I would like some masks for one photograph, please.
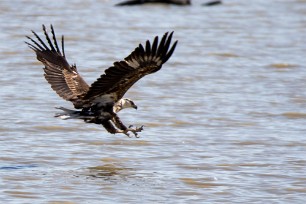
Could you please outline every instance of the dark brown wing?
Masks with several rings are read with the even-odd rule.
[[[31,40],[32,44],[27,42],[30,48],[34,50],[37,56],[37,59],[42,62],[45,66],[44,70],[45,74],[44,75],[46,79],[53,89],[58,95],[66,100],[73,102],[76,108],[81,108],[82,106],[80,95],[84,95],[88,91],[89,87],[79,74],[75,65],[70,66],[67,61],[65,57],[64,48],[64,38],[62,35],[62,53],[60,50],[56,38],[54,30],[51,24],[51,31],[53,39],[53,44],[52,42],[44,25],[43,24],[43,29],[46,39],[48,43],[49,47],[45,44],[43,40],[33,31],[32,31],[34,35],[37,39],[37,41],[30,37],[26,36],[27,38]]]
[[[145,49],[141,44],[123,61],[115,62],[113,66],[105,70],[105,74],[101,75],[99,79],[93,83],[84,98],[85,99],[100,97],[107,94],[111,94],[115,97],[114,100],[116,101],[123,97],[123,96],[130,87],[140,79],[146,75],[153,73],[161,69],[162,65],[170,58],[173,53],[177,43],[177,41],[170,47],[173,31],[169,36],[166,32],[159,43],[158,36],[156,36],[154,40],[152,46],[149,41],[146,42]]]

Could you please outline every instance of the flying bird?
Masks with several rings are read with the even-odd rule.
[[[137,5],[151,3],[160,3],[167,4],[184,5],[189,5],[191,4],[191,0],[128,0],[123,2],[122,2],[115,5],[116,6],[126,6]]]
[[[205,6],[213,6],[222,4],[222,1],[220,0],[212,0],[212,1],[204,3],[204,4],[201,5]]]
[[[64,119],[80,119],[87,123],[101,124],[110,134],[122,133],[130,137],[131,132],[138,138],[137,133],[143,131],[143,126],[139,127],[125,126],[117,114],[121,110],[127,108],[137,108],[136,104],[130,99],[123,97],[130,87],[140,79],[146,75],[154,73],[161,69],[162,65],[172,56],[178,41],[171,43],[173,32],[164,34],[160,41],[158,35],[154,39],[152,44],[148,39],[143,47],[142,43],[128,56],[121,61],[114,62],[112,66],[105,70],[103,74],[90,86],[86,83],[79,73],[75,64],[69,64],[66,58],[64,47],[64,35],[61,39],[61,45],[59,45],[52,25],[50,26],[51,30],[51,36],[43,24],[42,27],[46,40],[45,42],[36,32],[32,31],[34,37],[25,36],[31,41],[25,43],[35,52],[37,58],[44,66],[44,77],[58,95],[64,99],[73,103],[75,109],[81,110],[73,110],[61,107],[57,108],[63,111],[55,116]]]

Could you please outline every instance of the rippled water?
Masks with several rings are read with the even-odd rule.
[[[194,0],[192,6],[180,7],[176,6],[152,5],[137,7],[113,7],[118,1],[79,0],[67,1],[32,1],[2,0],[0,4],[0,87],[1,118],[0,133],[0,199],[2,203],[195,203],[303,203],[306,199],[306,110],[306,66],[306,0],[261,0],[255,1],[229,0],[218,6],[210,7],[199,6],[205,1]],[[174,38],[180,41],[173,56],[160,72],[142,79],[128,92],[127,97],[131,98],[138,104],[139,110],[125,110],[119,115],[126,124],[146,125],[140,139],[108,134],[102,127],[77,121],[64,121],[54,118],[55,106],[71,108],[71,104],[60,99],[51,89],[43,77],[42,65],[36,61],[34,54],[23,42],[32,29],[40,33],[42,23],[53,24],[58,35],[64,34],[66,39],[66,55],[70,63],[76,63],[81,73],[90,84],[114,61],[123,59],[141,42],[168,31],[175,31]]]

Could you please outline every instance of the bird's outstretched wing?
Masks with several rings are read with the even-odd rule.
[[[113,66],[105,70],[105,73],[103,74],[93,83],[84,97],[84,99],[91,99],[104,96],[102,95],[110,94],[114,97],[113,101],[117,101],[122,98],[129,88],[140,79],[146,75],[153,73],[161,69],[162,65],[170,58],[173,53],[177,43],[176,41],[171,45],[173,32],[168,35],[166,32],[159,43],[158,35],[156,36],[152,44],[147,40],[145,47],[140,44],[130,55],[126,57],[124,61],[115,62]]]
[[[51,30],[53,42],[51,40],[45,26],[43,25],[43,29],[48,45],[33,31],[32,32],[36,38],[36,40],[28,36],[26,36],[32,43],[26,42],[30,48],[34,50],[37,56],[37,59],[42,62],[45,66],[44,70],[45,74],[44,75],[46,79],[53,89],[58,95],[66,100],[70,101],[74,104],[75,108],[82,108],[81,101],[82,101],[80,96],[85,94],[89,89],[89,87],[79,74],[75,65],[69,65],[66,59],[64,51],[64,38],[62,35],[61,45],[62,43],[62,52],[59,48],[56,38],[54,30],[51,24]]]

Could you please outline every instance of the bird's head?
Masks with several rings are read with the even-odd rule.
[[[115,104],[113,107],[113,111],[116,113],[122,110],[123,109],[128,108],[132,108],[137,109],[137,107],[135,103],[130,99],[126,98],[123,98],[121,99],[116,103]]]

